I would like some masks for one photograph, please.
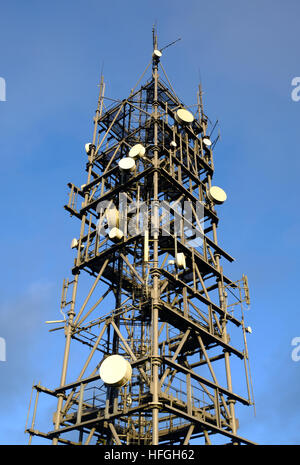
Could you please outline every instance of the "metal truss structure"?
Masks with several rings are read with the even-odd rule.
[[[86,183],[80,187],[70,184],[69,202],[64,208],[81,221],[80,236],[71,243],[76,252],[71,281],[64,281],[61,308],[68,318],[54,330],[61,329],[65,337],[65,347],[60,384],[55,390],[38,384],[33,386],[35,397],[31,426],[25,427],[30,437],[39,436],[52,440],[53,444],[138,444],[143,445],[204,443],[251,444],[248,440],[238,435],[237,405],[254,405],[246,337],[244,310],[249,303],[247,277],[235,282],[223,273],[222,260],[232,262],[233,258],[219,246],[217,238],[218,218],[214,201],[209,194],[214,172],[213,153],[214,143],[209,138],[210,121],[203,111],[201,86],[198,91],[196,109],[191,122],[180,120],[177,111],[186,108],[176,95],[161,64],[156,35],[154,33],[154,51],[146,71],[153,69],[149,80],[138,88],[145,73],[126,99],[119,101],[105,98],[105,85],[102,76],[92,140],[87,146]],[[99,371],[102,361],[112,354],[122,355],[132,366],[132,378],[122,387],[107,386],[100,378]],[[46,433],[36,428],[37,405],[40,393],[50,396],[56,404],[52,429]],[[146,150],[134,159],[134,169],[121,169],[121,161],[137,143]],[[84,289],[84,300],[78,297],[79,281],[83,271],[90,278],[90,289]],[[233,373],[237,375],[236,385],[246,393],[239,395],[233,388]],[[120,237],[111,233],[113,228],[122,233]],[[73,382],[67,381],[67,369],[72,376]],[[71,349],[74,344],[78,346],[74,356]]]

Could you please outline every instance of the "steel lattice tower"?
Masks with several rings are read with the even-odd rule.
[[[64,208],[81,221],[80,236],[71,242],[76,254],[71,279],[63,282],[61,310],[68,317],[55,329],[61,329],[65,337],[65,350],[59,387],[52,390],[39,384],[32,386],[36,395],[30,427],[25,427],[31,438],[35,435],[52,440],[53,444],[188,444],[198,437],[196,443],[221,443],[244,444],[251,443],[237,434],[236,404],[254,405],[246,337],[251,330],[245,326],[243,309],[249,304],[247,277],[234,282],[223,273],[221,260],[232,262],[233,258],[219,246],[217,238],[218,217],[215,205],[224,201],[224,191],[211,185],[214,172],[213,149],[216,141],[212,142],[208,119],[203,110],[201,86],[198,91],[197,114],[192,114],[177,97],[160,62],[161,55],[154,32],[152,59],[137,85],[126,99],[119,101],[105,100],[105,84],[102,76],[92,141],[86,148],[88,158],[86,183],[80,187],[70,184],[69,202]],[[103,361],[113,354],[121,355],[130,364],[132,373],[121,387],[104,383],[98,373]],[[39,393],[49,395],[55,403],[52,429],[44,434],[35,426]],[[90,275],[90,289],[85,289],[82,301],[78,296],[80,277]],[[246,395],[240,395],[234,391],[231,371],[237,374],[237,384],[240,389],[242,374]],[[149,80],[137,90],[146,71],[152,67],[152,73]],[[82,359],[70,350],[75,343],[78,347],[76,354],[82,350]],[[67,381],[67,372],[71,374],[73,381]]]

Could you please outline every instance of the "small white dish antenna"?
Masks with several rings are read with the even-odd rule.
[[[162,52],[160,50],[156,49],[153,51],[153,56],[157,58],[160,58],[162,56]]]
[[[71,249],[77,248],[78,246],[78,240],[76,238],[72,238],[74,239],[71,241]]]
[[[127,172],[133,170],[135,167],[135,163],[134,159],[130,157],[126,157],[126,158],[121,159],[118,163],[120,169],[123,171]]]
[[[86,143],[85,146],[85,150],[87,154],[89,154],[91,150],[92,146],[92,143]]]
[[[117,228],[119,224],[119,211],[115,207],[113,208],[108,208],[106,211],[106,215],[108,226],[110,229],[115,227]]]
[[[124,386],[131,378],[132,374],[132,368],[129,362],[123,357],[119,355],[111,355],[106,358],[102,363],[99,371],[100,377],[105,384],[109,386],[120,387]]]
[[[177,253],[176,258],[176,263],[178,268],[185,269],[186,267],[186,261],[184,253]]]
[[[122,239],[124,236],[123,232],[119,229],[117,227],[113,227],[110,231],[109,234],[109,238],[114,241],[118,241]]]
[[[139,157],[143,157],[145,154],[145,147],[141,144],[136,144],[130,149],[129,153],[129,157],[134,158]]]
[[[203,143],[208,147],[209,147],[213,144],[212,143],[209,137],[204,137],[202,140]]]
[[[227,195],[225,191],[219,187],[217,186],[213,186],[209,189],[208,193],[208,197],[213,203],[217,204],[221,204],[225,202],[227,198]]]
[[[193,122],[194,121],[194,117],[192,113],[185,109],[178,109],[176,113],[176,119],[179,123],[184,124],[189,124]]]
[[[77,239],[75,237],[71,242],[71,249],[78,248],[79,243]],[[84,247],[84,244],[81,244],[81,249],[85,248]]]

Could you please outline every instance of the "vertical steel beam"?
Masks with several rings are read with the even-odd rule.
[[[74,308],[76,299],[77,288],[78,284],[78,274],[76,274],[74,278],[72,297],[71,307],[68,313],[68,323],[66,329],[66,337],[64,354],[62,371],[61,376],[60,386],[64,385],[66,380],[66,376],[69,357],[70,345],[73,326],[73,321],[75,314]],[[57,408],[55,416],[55,422],[54,429],[58,431],[60,424],[61,411],[63,402],[63,397],[64,397],[63,393],[58,394],[58,399]],[[53,437],[53,445],[57,445],[58,442],[57,437]]]
[[[152,444],[156,446],[159,442],[159,370],[160,362],[158,348],[158,318],[159,306],[158,308],[159,294],[158,247],[158,225],[156,224],[153,233],[153,269],[152,273],[153,277],[153,289],[152,312],[152,332],[153,336],[152,359],[152,436]],[[158,163],[159,159],[158,148],[158,59],[153,56],[153,67],[154,97],[153,103],[154,111],[154,118],[153,122],[154,128],[154,164],[155,170],[153,176],[153,189],[154,219],[156,223],[159,217],[158,206]],[[157,50],[157,37],[155,31],[154,38],[154,50]]]

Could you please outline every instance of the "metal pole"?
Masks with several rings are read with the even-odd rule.
[[[229,391],[233,393],[232,386],[232,381],[230,363],[229,359],[230,355],[228,351],[224,349],[224,355],[227,385]],[[230,417],[230,423],[233,434],[236,434],[237,430],[236,426],[235,407],[234,409],[235,400],[231,399],[228,400],[230,412],[231,419]],[[218,279],[218,289],[219,295],[220,305],[223,310],[227,310],[224,307],[223,286],[221,281]],[[225,318],[222,318],[222,337],[224,342],[228,343],[227,322]],[[220,258],[219,254],[215,254],[215,258],[217,266],[218,271],[221,272],[220,262]],[[213,223],[213,234],[215,243],[217,244],[217,236],[216,225],[217,224]]]
[[[155,169],[153,176],[153,183],[154,187],[153,198],[154,216],[155,226],[153,230],[153,269],[152,273],[153,277],[153,290],[152,313],[152,328],[153,336],[152,359],[152,436],[152,444],[156,446],[159,442],[159,369],[160,363],[158,341],[158,319],[159,283],[158,258],[158,234],[159,236],[158,223],[159,214],[158,207],[158,60],[153,54],[153,68],[154,90],[154,99],[153,103],[154,111],[154,165]],[[155,32],[154,39],[154,50],[157,49],[157,37]]]
[[[66,330],[66,336],[65,347],[61,377],[60,386],[64,386],[66,379],[67,368],[68,364],[70,347],[71,337],[72,333],[73,321],[75,314],[74,308],[76,299],[76,295],[78,282],[78,273],[74,278],[73,290],[72,297],[72,301],[70,310],[68,313],[68,324]],[[60,418],[63,401],[64,396],[63,393],[58,393],[58,399],[57,408],[55,416],[55,422],[54,429],[58,431],[60,424]],[[57,445],[58,441],[57,437],[54,437],[52,441],[53,445]]]

